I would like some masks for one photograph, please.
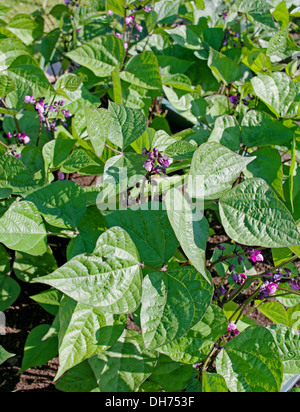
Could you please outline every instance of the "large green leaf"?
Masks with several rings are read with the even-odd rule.
[[[145,205],[147,207],[136,210],[130,210],[116,211],[106,216],[107,221],[111,227],[116,225],[121,227],[128,232],[137,247],[142,262],[149,266],[155,267],[160,266],[169,261],[177,248],[178,242],[171,226],[170,226],[166,211],[162,210],[162,204],[156,202],[152,202]]]
[[[297,246],[300,242],[300,235],[296,225],[290,213],[283,203],[279,200],[273,191],[263,179],[248,179],[223,196],[220,200],[220,214],[222,223],[227,234],[234,240],[239,243],[251,246],[280,247]]]
[[[35,281],[53,286],[80,303],[101,309],[109,313],[120,314],[134,312],[140,303],[142,277],[138,254],[135,246],[128,234],[121,228],[115,227],[107,231],[100,236],[95,249],[93,253],[89,255],[80,255],[72,259],[51,274],[45,277],[39,278]]]
[[[248,328],[239,335],[225,345],[224,349],[220,352],[216,360],[216,366],[218,374],[222,375],[225,380],[228,387],[231,392],[279,392],[281,387],[283,372],[282,362],[275,342],[271,333],[266,329],[260,326],[256,326]]]
[[[97,37],[84,44],[78,48],[67,53],[67,55],[70,59],[91,70],[97,77],[106,77],[111,75],[117,65],[123,62],[125,55],[125,50],[122,41],[113,35],[103,36]]]
[[[120,75],[121,79],[134,85],[138,86],[142,88],[153,90],[162,90],[162,82],[157,58],[151,51],[146,51],[133,57],[129,62],[125,68],[125,71],[121,72]]]
[[[251,82],[255,93],[269,108],[277,117],[287,117],[288,112],[297,95],[297,91],[295,85],[285,73],[279,72],[275,72],[275,73],[260,75],[251,79]]]
[[[137,391],[140,385],[150,376],[157,361],[158,354],[144,349],[143,345],[142,336],[137,332],[128,330],[123,335],[111,348],[96,357],[91,358],[89,362],[93,370],[100,388],[101,392],[133,392]]]
[[[167,273],[161,272],[153,272],[147,275],[144,280],[143,285],[141,316],[141,324],[145,346],[152,349],[157,348],[182,337],[188,330],[201,320],[211,302],[212,293],[212,289],[209,283],[193,268],[184,267],[177,270],[173,270]]]
[[[192,209],[187,201],[180,191],[176,189],[172,189],[167,192],[166,198],[167,210],[170,223],[184,252],[189,260],[207,281],[211,282],[210,276],[206,270],[206,246],[209,234],[209,225],[206,219],[201,212],[193,213]]]
[[[30,254],[35,256],[44,254],[47,249],[47,233],[42,219],[36,207],[33,203],[25,201],[13,203],[11,207],[7,210],[0,220],[0,242],[1,242],[11,249]]]
[[[59,311],[60,326],[59,333],[59,352],[60,366],[56,376],[56,380],[65,372],[85,360],[107,349],[115,343],[121,335],[125,327],[126,321],[126,316],[115,316],[110,314],[106,314],[99,310],[79,303],[65,296],[61,303]]]
[[[222,81],[226,84],[232,83],[240,79],[242,75],[242,71],[240,65],[232,59],[225,55],[217,51],[210,47],[210,51],[208,61],[208,65],[212,71],[212,72],[216,79],[220,82]]]
[[[241,127],[243,143],[250,148],[257,146],[282,145],[288,145],[292,141],[295,132],[284,125],[284,124],[265,112],[253,110],[249,110],[242,119]]]
[[[86,211],[86,197],[82,188],[77,184],[71,181],[57,181],[30,194],[26,199],[27,200],[35,204],[40,213],[42,214],[47,222],[53,226],[66,229],[75,229]]]
[[[184,336],[158,348],[157,350],[173,359],[175,361],[190,364],[195,364],[202,360],[207,356],[214,344],[219,338],[221,336],[226,333],[228,325],[227,319],[222,310],[218,306],[212,305],[208,307],[208,308],[202,320],[192,327]],[[201,302],[200,303],[204,309],[206,303],[210,301],[203,296],[203,289],[198,298]]]
[[[112,102],[110,102],[108,112],[109,110],[110,118],[105,120],[110,122],[108,126],[104,133],[105,134],[109,135],[105,137],[113,143],[122,148],[124,148],[128,146],[136,140],[146,131],[147,125],[147,120],[141,111],[122,106]]]
[[[204,190],[201,194],[201,186],[197,185],[196,190],[193,190],[193,195],[198,198],[215,199],[219,198],[223,193],[227,192],[231,189],[234,182],[239,176],[242,171],[256,158],[252,157],[243,157],[235,153],[218,143],[211,142],[202,144],[195,152],[192,161],[190,172],[190,176],[194,179],[199,178],[204,180]]]
[[[292,329],[288,327],[281,325],[272,325],[269,329],[272,334],[278,348],[279,352],[283,365],[283,384],[287,382],[296,375],[300,375],[300,337],[299,332]]]

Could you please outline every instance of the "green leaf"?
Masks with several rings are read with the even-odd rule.
[[[82,188],[76,183],[69,181],[57,181],[30,194],[30,195],[25,199],[35,204],[40,213],[44,216],[46,222],[53,226],[65,229],[75,229],[79,222],[86,212],[86,208],[85,204],[86,200],[85,194]]]
[[[241,125],[243,143],[250,148],[257,146],[280,145],[282,146],[289,145],[294,135],[294,131],[283,125],[283,123],[275,119],[270,115],[261,111],[249,110],[243,118]]]
[[[16,87],[15,82],[11,79],[4,75],[0,75],[0,96],[4,97],[3,98],[7,96],[7,94],[13,91]]]
[[[26,46],[21,41],[16,38],[3,38],[5,39],[0,39],[0,71],[2,71],[6,70],[15,59],[19,56],[25,55],[30,56],[31,54],[30,49]]]
[[[240,128],[236,119],[232,116],[219,116],[216,120],[214,127],[209,139],[209,142],[217,142],[233,151],[239,151],[241,143],[241,133]]]
[[[228,389],[225,381],[223,377],[218,374],[213,373],[209,373],[205,371],[204,371],[202,375],[202,382],[201,380],[202,386],[202,392],[207,393],[221,393],[228,392]]]
[[[87,128],[88,135],[97,156],[101,158],[105,145],[105,141],[108,137],[109,133],[108,132],[111,125],[111,120],[110,115],[108,111],[104,109],[89,108],[85,108],[85,113]]]
[[[43,28],[38,19],[34,19],[30,16],[26,14],[16,14],[10,21],[6,27],[11,32],[22,40],[26,45],[30,45],[33,41],[35,39],[41,36],[43,32]]]
[[[59,353],[60,365],[55,379],[57,379],[68,370],[93,356],[102,352],[114,344],[120,337],[126,325],[126,316],[115,316],[110,314],[106,314],[99,310],[79,303],[65,296],[61,303],[59,311],[60,328],[59,331]]]
[[[130,60],[125,68],[125,71],[121,72],[120,75],[121,79],[127,82],[145,89],[154,90],[162,90],[162,82],[157,58],[151,51],[146,51],[136,55]]]
[[[0,242],[1,242],[11,249],[30,254],[35,256],[44,254],[47,249],[47,233],[42,219],[36,207],[33,203],[25,201],[13,203],[11,207],[7,210],[0,220]]]
[[[56,387],[59,391],[72,393],[100,392],[100,390],[97,383],[96,378],[88,361],[87,360],[76,366],[69,371],[62,377],[59,380],[56,384]]]
[[[170,223],[184,252],[189,260],[194,266],[209,283],[211,283],[210,276],[206,270],[206,246],[209,235],[209,226],[206,219],[201,212],[193,212],[189,204],[180,191],[176,189],[172,189],[167,192],[166,197],[167,211]]]
[[[287,41],[287,36],[289,32],[289,27],[285,27],[274,35],[269,42],[267,50],[267,56],[278,56],[280,57],[282,53],[286,50],[288,39]]]
[[[6,272],[9,272],[10,266],[10,259],[11,259],[9,254],[6,250],[4,246],[1,243],[0,246],[0,275],[4,275],[8,273]]]
[[[295,246],[300,243],[300,236],[295,223],[289,211],[279,199],[270,187],[261,179],[248,179],[223,196],[220,200],[220,214],[222,223],[228,236],[237,242],[245,245],[269,247],[282,247]]]
[[[164,389],[164,391],[169,392],[180,392],[186,387],[188,383],[191,379],[193,374],[193,368],[191,365],[187,365],[177,362],[175,362],[168,357],[163,355],[160,355],[156,366],[152,374],[149,379],[152,382],[154,382]],[[169,379],[171,375],[172,379]]]
[[[46,170],[53,169],[58,169],[61,164],[65,161],[71,152],[75,145],[76,141],[75,139],[63,139],[59,138],[49,142],[44,145],[42,151]]]
[[[47,284],[56,288],[80,303],[100,309],[109,313],[118,314],[129,313],[134,312],[140,303],[142,276],[139,261],[139,257],[134,244],[128,234],[120,228],[116,227],[107,231],[100,236],[93,254],[87,255],[81,255],[74,258],[48,276],[36,279],[35,282]]]
[[[271,333],[266,329],[260,326],[256,326],[248,328],[239,335],[225,345],[224,349],[217,355],[216,363],[217,373],[223,376],[230,391],[233,392],[279,392],[281,387],[283,372],[283,368],[278,349]],[[248,365],[252,365],[251,369]]]
[[[57,315],[59,310],[60,302],[63,296],[61,292],[53,288],[51,288],[38,294],[30,297],[32,299],[36,302],[46,311],[52,315],[55,316]]]
[[[202,193],[201,186],[197,187],[198,190],[194,191],[193,195],[198,198],[215,199],[219,198],[223,194],[231,189],[233,184],[240,174],[256,157],[251,157],[245,158],[233,152],[227,148],[217,143],[211,142],[202,144],[195,152],[192,161],[190,172],[190,176],[194,179],[198,177],[204,179],[204,193]]]
[[[67,57],[79,64],[91,70],[97,77],[106,77],[111,75],[115,68],[117,66],[123,62],[125,55],[125,50],[122,41],[113,35],[103,36],[97,37],[89,41],[78,48],[67,53]]]
[[[141,335],[137,332],[128,330],[123,335],[110,349],[96,357],[91,358],[89,362],[94,372],[101,392],[133,392],[137,391],[140,385],[150,376],[157,361],[157,354],[144,349]]]
[[[6,351],[1,345],[0,347],[0,365],[2,365],[7,360],[11,358],[15,355]]]
[[[226,85],[234,82],[242,77],[242,71],[240,65],[239,65],[231,59],[225,55],[217,51],[210,47],[209,59],[208,60],[208,65],[212,71],[212,73],[219,82],[223,81]]]
[[[55,259],[50,248],[48,246],[46,253],[38,257],[38,259],[34,256],[25,253],[17,252],[15,256],[13,267],[14,272],[17,277],[24,282],[30,282],[34,278],[48,274],[57,269],[57,264]]]
[[[110,102],[108,111],[110,115],[110,123],[108,127],[104,132],[108,134],[107,139],[121,148],[124,148],[128,146],[136,140],[146,131],[147,127],[147,120],[141,111],[122,106],[112,102]]]
[[[8,276],[4,275],[0,275],[0,312],[4,311],[16,301],[21,291],[21,289],[18,283],[12,278]]]
[[[268,318],[273,322],[289,326],[289,317],[284,307],[281,303],[274,301],[276,302],[271,302],[263,303],[265,304],[259,306],[259,310]]]
[[[80,221],[77,227],[79,233],[77,237],[72,239],[69,244],[67,250],[67,255],[68,261],[75,256],[85,253],[92,253],[94,250],[98,239],[101,234],[108,228],[107,221],[96,206],[92,206],[87,208],[86,214],[84,216]]]
[[[300,374],[300,337],[299,332],[285,326],[281,325],[272,325],[269,329],[276,343],[283,365],[283,384],[287,383],[293,377]]]
[[[275,72],[275,73],[260,75],[251,79],[251,82],[255,93],[268,107],[277,117],[289,117],[288,112],[290,108],[296,97],[297,92],[294,84],[286,74],[281,72]]]
[[[65,161],[60,165],[60,170],[65,173],[78,173],[81,175],[97,175],[103,173],[104,165],[103,161],[98,158],[91,149],[75,148]]]
[[[181,337],[191,328],[201,320],[211,302],[212,294],[212,289],[206,280],[193,268],[186,267],[171,271],[167,273],[161,272],[152,272],[144,278],[143,286],[141,316],[141,324],[145,346],[150,349],[157,348]]]
[[[41,366],[51,360],[57,355],[58,351],[58,342],[57,333],[52,333],[47,339],[43,339],[48,333],[51,329],[50,325],[43,324],[38,326],[31,331],[26,341],[24,349],[24,356],[22,362],[21,373],[30,368],[37,366]]]
[[[156,202],[152,202],[144,205],[141,209],[135,210],[131,209],[116,211],[106,216],[106,219],[111,227],[116,225],[122,227],[130,235],[138,250],[142,262],[149,266],[155,267],[162,266],[172,257],[178,245],[177,239],[169,222],[166,211],[162,210],[162,204]]]
[[[175,361],[193,365],[206,357],[216,341],[227,331],[228,323],[227,319],[222,310],[218,306],[212,305],[208,307],[208,308],[202,320],[192,327],[184,336],[158,348],[158,351],[168,356]],[[206,301],[208,304],[210,301],[205,294],[204,288],[199,296],[203,310]],[[204,301],[202,303],[202,297],[204,297]]]
[[[0,188],[5,188],[3,189],[11,188],[14,194],[22,194],[35,188],[37,183],[34,181],[32,176],[21,161],[21,160],[11,155],[4,155],[0,157]]]
[[[251,178],[262,178],[267,182],[270,187],[272,187],[281,198],[284,199],[283,186],[283,168],[282,164],[281,157],[277,149],[269,147],[265,147],[257,150],[255,152],[256,159],[255,159],[247,166],[247,170],[245,172],[245,176]]]

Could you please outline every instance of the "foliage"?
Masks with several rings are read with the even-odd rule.
[[[300,281],[297,264],[300,258],[300,75],[297,57],[300,49],[294,36],[299,32],[300,3],[296,0],[236,1],[134,0],[66,0],[55,5],[47,12],[41,8],[33,13],[10,16],[8,7],[0,5],[0,297],[0,310],[4,312],[18,298],[24,282],[39,283],[50,287],[32,298],[53,316],[53,325],[39,325],[31,331],[26,342],[22,370],[41,365],[59,354],[60,367],[56,377],[57,388],[63,391],[98,391],[279,392],[283,385],[300,372],[299,322],[300,316]],[[216,220],[229,241],[218,244],[213,253],[207,247]],[[274,323],[270,328],[256,324],[249,315],[254,309],[258,309]],[[80,176],[97,176],[96,185],[83,187],[73,181],[74,173]],[[13,356],[0,345],[0,364]],[[262,273],[258,262],[267,261],[269,269]],[[129,317],[136,323],[134,332],[127,326]]]

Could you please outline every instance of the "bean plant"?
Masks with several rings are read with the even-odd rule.
[[[300,111],[299,30],[300,2],[296,0],[197,0],[191,1],[179,0],[66,0],[58,2],[51,10],[40,8],[31,14],[18,14],[9,19],[6,1],[0,7],[0,311],[5,312],[16,301],[26,283],[40,285],[41,292],[30,297],[53,317],[53,324],[38,324],[29,334],[25,345],[21,371],[44,364],[58,355],[60,364],[54,381],[59,391],[74,392],[278,392],[300,372],[300,164]],[[0,363],[15,355],[0,346]],[[89,178],[90,184],[82,185],[83,178]],[[262,314],[269,321],[261,323]]]

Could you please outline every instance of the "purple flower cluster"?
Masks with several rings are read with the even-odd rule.
[[[235,283],[240,286],[243,286],[245,282],[247,279],[247,275],[246,275],[243,273],[238,274],[234,272],[232,274],[232,279],[234,282]]]
[[[65,1],[65,5],[68,7],[72,6],[79,7],[79,0],[63,0]]]
[[[166,173],[166,169],[171,165],[173,161],[165,155],[160,154],[157,148],[154,148],[153,151],[148,151],[145,147],[142,152],[143,155],[148,155],[148,159],[144,164],[143,166],[146,170],[148,173],[154,172],[157,174]]]
[[[57,131],[57,122],[59,121],[63,126],[67,127],[66,119],[71,116],[69,110],[61,109],[64,105],[64,100],[58,101],[54,101],[54,103],[50,105],[46,105],[44,97],[37,100],[32,96],[25,96],[24,101],[27,104],[33,104],[39,115],[41,123],[44,123],[47,130],[52,130]],[[50,114],[52,115],[50,120]]]
[[[20,133],[14,132],[14,134],[13,134],[9,132],[7,134],[7,138],[12,139],[12,138],[16,138],[18,139],[18,143],[22,144],[26,144],[25,145],[29,143],[31,139],[27,136],[25,131],[21,132],[23,133],[19,132]]]

